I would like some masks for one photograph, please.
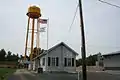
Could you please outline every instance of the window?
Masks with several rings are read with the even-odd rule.
[[[74,67],[74,58],[72,58],[72,67]]]
[[[71,58],[68,58],[68,66],[71,66]]]
[[[64,66],[67,66],[67,58],[64,58]]]
[[[51,60],[50,62],[51,58],[49,56],[48,59],[48,66],[50,66]]]
[[[48,57],[48,66],[59,66],[59,57]]]
[[[66,67],[70,66],[69,67],[73,66],[72,67],[76,64],[74,64],[74,58],[64,58],[64,66]]]
[[[42,65],[45,66],[45,58],[43,58],[43,60]]]
[[[52,66],[55,66],[55,59],[57,59],[53,57],[52,60]]]
[[[59,66],[59,59],[60,58],[56,57],[56,66]]]

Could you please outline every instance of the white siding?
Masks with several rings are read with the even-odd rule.
[[[49,51],[48,57],[59,57],[59,66],[48,66],[48,71],[63,71],[63,66],[60,64],[63,64],[61,60],[62,48],[60,45],[59,47],[57,47],[53,50],[50,52]],[[48,64],[47,63],[47,65],[48,65]]]
[[[44,68],[43,69],[43,71],[46,71],[46,58],[47,57],[43,56],[41,57],[40,58],[40,67]],[[45,58],[45,65],[41,64],[43,63],[43,58]]]
[[[35,70],[35,64],[36,66],[35,61],[35,59],[33,62],[33,70]]]
[[[108,58],[104,58],[104,67],[120,67],[120,55],[115,55],[117,56],[111,56]]]
[[[65,47],[64,46],[60,46],[58,47],[52,51],[48,54],[48,57],[59,57],[59,66],[49,66],[48,69],[50,71],[71,71],[69,72],[73,71],[71,72],[76,71],[76,55],[69,50]],[[72,67],[64,67],[64,60],[65,56],[67,58],[74,58],[74,67],[70,66]]]
[[[69,72],[73,71],[71,72],[76,71],[76,56],[73,52],[72,54],[72,51],[71,51],[62,45],[59,46],[51,50],[48,54],[49,55],[45,55],[41,57],[40,58],[40,65],[43,69],[43,71],[69,71],[67,72],[71,71]],[[58,66],[51,66],[53,65],[48,66],[48,60],[47,62],[48,58],[46,60],[46,56],[51,57],[49,58],[56,57],[54,58],[58,57],[59,58],[59,62]],[[73,66],[69,67],[65,67],[64,64],[64,58],[74,58],[74,66],[72,67]],[[45,59],[45,66],[42,65],[42,61],[44,57]],[[50,62],[52,62],[51,60]]]
[[[39,68],[39,63],[38,59],[37,59],[33,61],[33,70],[37,70],[38,66]]]
[[[69,50],[65,47],[63,45],[63,63],[64,61],[65,56],[67,58],[74,58],[74,67],[70,66],[72,67],[64,67],[64,71],[68,71],[72,72],[76,71],[76,55]]]

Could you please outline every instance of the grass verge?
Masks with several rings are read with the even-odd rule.
[[[12,75],[12,73],[16,71],[16,69],[8,68],[0,68],[0,80],[7,80],[8,78],[8,76]]]

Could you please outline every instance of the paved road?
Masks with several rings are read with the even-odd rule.
[[[66,73],[47,73],[39,74],[33,73],[26,71],[19,71],[17,72],[11,76],[10,76],[8,80],[79,80],[76,78],[78,78],[77,74],[72,74],[68,73],[70,74]],[[111,74],[104,72],[88,72],[87,75],[88,73],[87,80],[120,80],[120,74]],[[81,80],[81,76],[80,75],[80,80]]]
[[[88,79],[89,80],[120,80],[120,75],[115,75],[104,72],[89,72],[87,77]]]

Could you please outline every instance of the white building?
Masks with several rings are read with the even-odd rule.
[[[60,42],[62,43],[58,44],[55,46],[49,49],[47,53],[47,51],[45,51],[38,56],[34,59],[33,68],[33,70],[36,70],[39,66],[43,68],[43,71],[62,71],[71,72],[75,72],[76,70],[76,56],[79,54],[77,53],[65,44],[66,43]]]
[[[115,52],[108,54],[103,55],[104,59],[103,58],[104,68],[106,70],[120,70],[120,51],[116,51],[118,52]]]

